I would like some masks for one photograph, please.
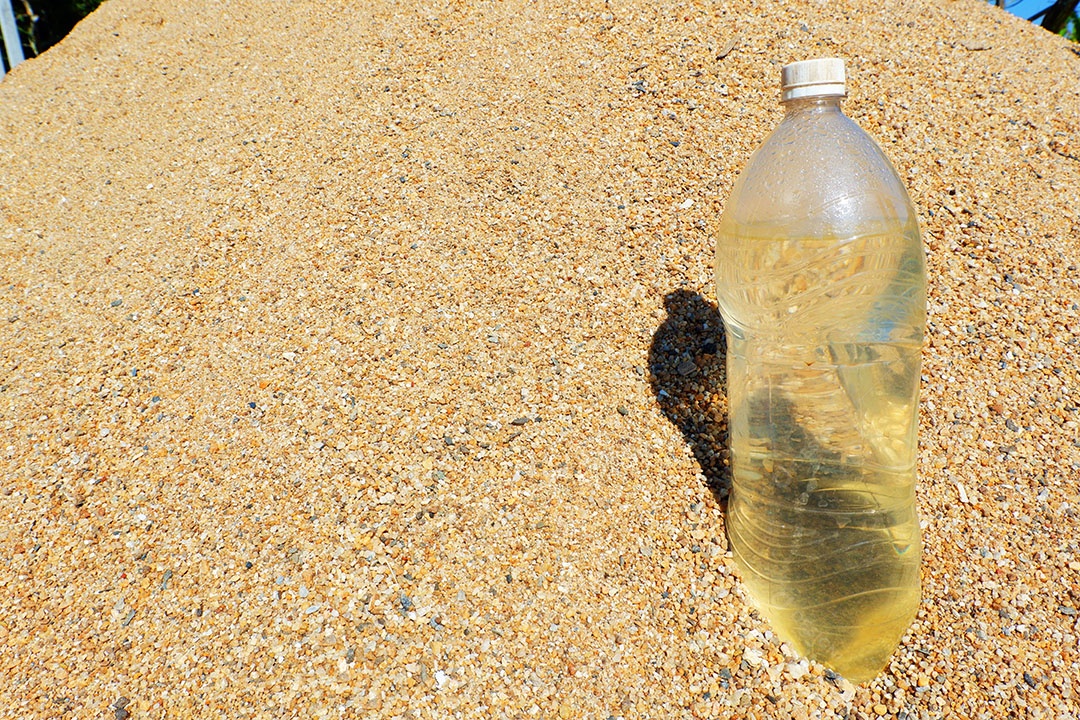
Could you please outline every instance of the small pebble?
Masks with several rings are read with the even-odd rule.
[[[687,376],[697,371],[697,365],[691,360],[683,360],[678,365],[676,369],[677,373],[682,376]]]

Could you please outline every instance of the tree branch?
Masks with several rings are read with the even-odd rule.
[[[1080,0],[1057,0],[1049,6],[1031,18],[1033,22],[1037,17],[1042,17],[1041,27],[1058,35],[1064,29],[1080,4]]]

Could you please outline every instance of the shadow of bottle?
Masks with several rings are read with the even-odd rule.
[[[677,290],[665,296],[664,302],[668,317],[654,333],[649,355],[650,384],[663,413],[681,432],[689,444],[705,478],[707,486],[725,511],[730,485],[726,383],[726,341],[722,319],[716,307],[698,293],[685,290]]]

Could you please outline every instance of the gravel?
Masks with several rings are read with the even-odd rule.
[[[915,718],[1079,715],[1080,493],[1080,283],[1080,58],[1068,43],[982,2],[833,3],[729,2],[298,2],[109,0],[61,43],[0,81],[0,459],[0,706],[24,717],[173,716]],[[747,601],[724,544],[724,357],[711,284],[714,223],[746,158],[777,122],[779,65],[826,53],[848,58],[851,115],[879,140],[908,186],[922,223],[931,279],[923,383],[918,501],[925,528],[924,605],[889,666],[874,682],[856,687],[781,643]]]

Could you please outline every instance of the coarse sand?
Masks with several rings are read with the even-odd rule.
[[[59,45],[0,81],[0,718],[939,718],[1080,718],[1080,270],[1080,56],[1075,45],[978,1],[602,1],[109,0]],[[856,687],[778,641],[746,599],[725,543],[724,347],[711,279],[715,224],[738,171],[781,115],[777,84],[782,63],[823,55],[845,57],[850,79],[846,111],[881,142],[910,191],[922,224],[931,280],[922,390],[919,507],[924,525],[924,605],[889,666],[874,682]]]

